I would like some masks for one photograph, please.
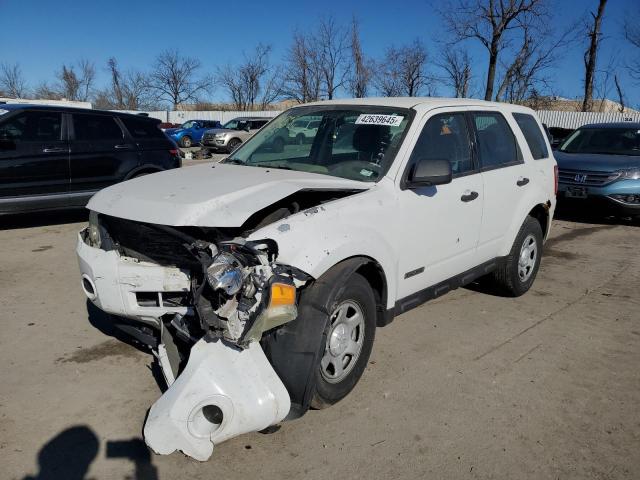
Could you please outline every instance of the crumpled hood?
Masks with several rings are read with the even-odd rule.
[[[137,221],[174,226],[232,227],[239,227],[254,213],[300,190],[366,190],[375,184],[311,173],[279,169],[220,164],[208,164],[171,170],[141,177],[111,186],[95,194],[86,207],[99,213]]]
[[[640,156],[615,155],[607,154],[594,154],[572,153],[567,153],[559,151],[554,151],[554,156],[560,169],[566,169],[581,170],[610,172],[623,169],[640,167]]]

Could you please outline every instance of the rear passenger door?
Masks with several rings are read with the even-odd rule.
[[[27,110],[12,115],[0,124],[0,197],[45,195],[50,194],[62,194],[67,192],[69,181],[69,146],[61,112],[47,110]]]
[[[478,265],[475,254],[482,220],[483,190],[482,177],[476,166],[471,139],[471,129],[465,111],[456,110],[444,113],[438,113],[428,118],[421,131],[413,148],[404,177],[419,160],[448,160],[451,164],[453,176],[452,182],[448,184],[410,189],[401,186],[398,201],[402,243],[399,249],[399,298],[403,298],[430,286],[449,279]]]
[[[496,110],[494,111],[470,111],[474,131],[476,148],[478,154],[485,190],[485,194],[478,250],[479,261],[483,262],[497,257],[501,251],[521,198],[530,181],[526,173],[526,165],[512,129],[503,114]]]
[[[106,114],[72,113],[72,135],[70,161],[71,184],[70,189],[74,191],[92,191],[100,189],[123,180],[128,173],[138,165],[138,154],[136,145],[128,138],[126,138],[122,129],[114,116]]]

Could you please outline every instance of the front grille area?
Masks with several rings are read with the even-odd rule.
[[[155,225],[118,218],[104,215],[100,215],[100,224],[106,231],[113,242],[122,249],[125,254],[141,260],[149,260],[164,266],[174,266],[191,270],[201,268],[198,259],[190,253],[186,246],[187,242],[183,239]]]
[[[568,169],[559,169],[559,183],[575,185],[594,186],[602,186],[612,182],[617,178],[617,175],[613,172],[592,171]]]
[[[215,135],[216,134],[211,134],[208,133],[204,134],[202,141],[204,143],[214,143]]]

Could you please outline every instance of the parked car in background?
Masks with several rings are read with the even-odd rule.
[[[201,141],[203,134],[209,129],[222,127],[219,121],[201,120],[191,120],[184,123],[177,128],[169,128],[164,131],[183,148],[188,148],[197,144]]]
[[[127,331],[154,350],[169,387],[150,409],[144,429],[145,442],[157,453],[166,454],[178,450],[199,460],[207,460],[217,442],[303,415],[311,407],[326,408],[347,396],[365,372],[378,327],[389,324],[395,316],[468,283],[489,276],[506,296],[525,295],[535,280],[552,222],[556,199],[556,162],[534,111],[521,106],[464,99],[410,98],[334,100],[299,106],[282,113],[220,163],[190,167],[110,187],[91,199],[89,226],[78,234],[77,248],[82,286],[88,299],[105,312],[130,320]],[[312,141],[274,149],[274,138],[295,121],[312,115],[321,119]]]
[[[228,122],[220,128],[209,130],[203,135],[201,143],[202,146],[211,150],[216,151],[231,152],[244,142],[250,138],[265,125],[269,122],[270,118],[258,117],[238,117]]]
[[[288,127],[288,134],[290,142],[301,144],[313,138],[314,138],[321,121],[321,117],[308,117],[306,118],[302,118],[295,121]]]
[[[593,124],[581,127],[568,137],[555,153],[559,168],[559,194],[562,199],[593,205],[600,206],[612,213],[640,218],[640,123],[623,122],[625,123]]]
[[[564,141],[575,129],[571,129],[556,127],[549,127],[548,131],[552,138],[551,140],[551,145],[554,150],[558,148]]]
[[[162,131],[166,131],[168,129],[173,129],[178,128],[181,126],[179,124],[175,124],[170,122],[163,122],[158,125],[158,126]]]
[[[131,178],[181,166],[177,146],[158,128],[159,120],[136,115],[78,108],[20,104],[0,105],[0,214],[53,209],[83,207],[94,193],[105,187]]]

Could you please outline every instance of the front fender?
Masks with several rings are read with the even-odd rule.
[[[333,266],[349,258],[356,257],[369,257],[378,263],[382,269],[387,282],[387,309],[395,306],[397,287],[397,259],[392,237],[394,229],[390,222],[385,226],[385,221],[389,221],[384,202],[378,204],[378,208],[366,208],[367,203],[372,200],[367,198],[368,193],[356,196],[361,198],[350,197],[302,212],[274,223],[256,231],[248,238],[252,240],[270,238],[277,242],[279,249],[278,262],[298,268],[315,278],[319,278]],[[389,205],[390,212],[393,206]]]

